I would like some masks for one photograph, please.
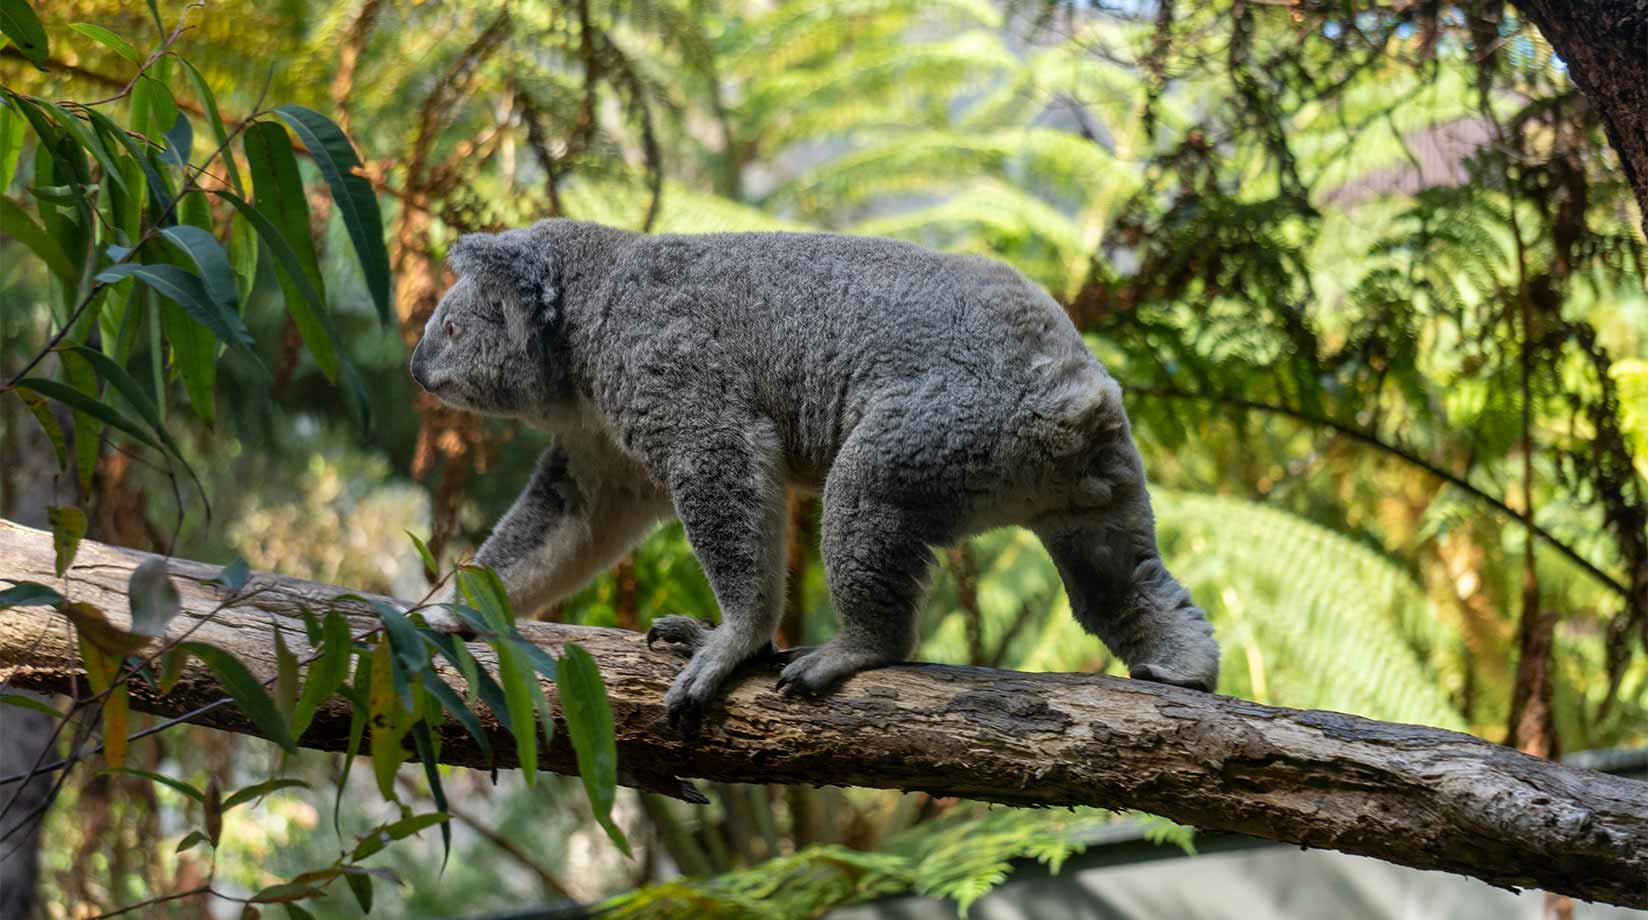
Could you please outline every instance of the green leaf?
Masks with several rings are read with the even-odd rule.
[[[134,570],[129,580],[128,595],[132,619],[131,633],[155,638],[164,635],[168,625],[180,610],[180,597],[175,584],[169,575],[165,559],[154,558],[143,563]]]
[[[186,651],[178,649],[173,649],[163,654],[162,667],[158,680],[157,688],[162,695],[168,694],[180,678],[188,660],[188,655]]]
[[[378,642],[373,651],[371,680],[368,699],[368,709],[371,725],[370,746],[375,778],[380,792],[386,801],[398,801],[394,788],[394,779],[399,766],[407,757],[401,742],[410,726],[411,716],[403,707],[396,686],[396,660],[392,654],[387,635]]]
[[[290,726],[298,692],[298,662],[296,657],[291,651],[284,638],[283,632],[277,628],[275,632],[277,671],[273,689],[273,699],[277,710]],[[294,738],[299,736],[294,731]]]
[[[22,149],[25,135],[25,119],[4,102],[0,102],[0,195],[8,188],[15,173]]]
[[[430,642],[455,666],[464,674],[470,697],[479,696],[496,718],[502,721],[507,717],[508,707],[501,688],[491,676],[479,668],[477,663],[464,644],[455,640],[450,634],[437,634],[425,633],[426,640]]]
[[[97,134],[89,125],[51,101],[43,99],[33,100],[46,110],[61,127],[74,138],[85,151],[89,152],[102,168],[104,180],[110,182],[123,194],[130,194],[125,184],[123,173]]]
[[[345,876],[345,880],[363,913],[370,914],[373,903],[373,881],[370,875],[352,873]]]
[[[223,800],[222,807],[225,812],[273,792],[290,788],[310,788],[310,784],[303,780],[292,778],[277,778],[242,788]]]
[[[183,460],[180,448],[165,428],[157,407],[142,386],[122,368],[99,350],[77,345],[72,348],[73,352],[86,360],[103,380],[109,383],[143,419],[158,438],[165,450],[182,464]]]
[[[187,642],[178,645],[205,663],[213,670],[226,693],[232,698],[264,737],[290,752],[295,752],[296,746],[285,723],[261,683],[256,680],[241,662],[222,649],[199,642]]]
[[[423,683],[425,688],[436,701],[463,726],[489,761],[494,757],[490,740],[475,713],[466,706],[463,700],[450,685],[444,682],[432,668],[423,672]]]
[[[0,590],[0,610],[8,609],[12,607],[35,606],[57,606],[63,602],[63,596],[50,587],[29,581],[13,581],[13,587]]]
[[[255,195],[256,209],[235,197],[223,194],[252,224],[273,254],[287,309],[309,349],[329,380],[337,381],[336,333],[331,328],[324,298],[324,284],[311,238],[310,215],[297,164],[285,130],[273,122],[256,122],[246,128],[242,139]]]
[[[426,577],[431,583],[439,579],[439,567],[431,551],[424,541],[410,531],[404,531],[409,539],[413,542],[423,564]]]
[[[91,482],[101,455],[101,439],[103,424],[93,415],[82,411],[74,413],[74,421],[76,469],[82,494],[89,494]],[[59,361],[62,374],[70,389],[91,400],[98,400],[101,392],[95,373],[88,362],[72,351],[59,352]]]
[[[60,579],[73,563],[79,545],[87,530],[87,520],[83,511],[77,507],[69,506],[48,506],[47,517],[52,531],[55,555],[55,573]]]
[[[109,267],[96,276],[97,281],[112,283],[128,277],[135,277],[184,309],[192,317],[210,329],[218,339],[229,345],[249,349],[253,339],[237,313],[214,302],[199,277],[181,268],[162,264],[121,263]]]
[[[322,896],[324,892],[312,886],[301,884],[285,883],[268,886],[254,894],[250,900],[254,903],[285,903]]]
[[[209,838],[203,831],[195,830],[184,836],[175,849],[175,853],[182,853],[203,842],[210,843]]]
[[[113,408],[71,387],[56,381],[41,378],[29,377],[17,382],[16,387],[30,390],[48,398],[55,400],[123,431],[140,442],[158,451],[165,451],[141,426]]]
[[[340,772],[340,777],[335,790],[333,814],[334,829],[341,841],[341,801],[354,761],[359,753],[366,730],[372,656],[367,654],[361,654],[356,657],[357,662],[355,670],[353,687],[348,691],[352,704],[348,744]]]
[[[315,915],[299,905],[295,903],[286,903],[282,905],[287,913],[289,920],[316,920]]]
[[[391,322],[389,262],[378,204],[370,182],[355,171],[362,166],[348,139],[329,118],[316,111],[298,105],[284,105],[273,110],[299,135],[328,184],[339,213],[349,233],[382,323],[386,325]]]
[[[447,811],[448,804],[439,772],[438,757],[428,722],[420,720],[413,725],[412,730],[415,746],[420,758],[430,789],[432,799],[436,807],[443,813]],[[451,828],[449,820],[440,823],[443,846],[443,870],[450,856],[451,844]]]
[[[229,141],[229,136],[222,118],[214,95],[201,73],[185,59],[178,58],[207,117],[207,121],[220,148],[226,148]],[[244,195],[244,189],[234,157],[225,149],[221,156],[230,184],[238,194]]]
[[[72,23],[68,28],[112,49],[122,57],[135,64],[142,64],[143,58],[136,49],[125,40],[106,28],[89,23]]]
[[[66,468],[68,460],[66,437],[47,403],[36,393],[20,389],[14,391],[23,402],[47,436],[57,458],[59,469]]]
[[[198,270],[208,297],[224,313],[234,313],[237,300],[235,275],[227,254],[215,238],[203,228],[187,224],[178,224],[160,230],[158,234],[182,250]]]
[[[28,248],[44,263],[47,270],[68,288],[74,288],[78,282],[76,269],[58,242],[18,204],[8,198],[0,197],[0,231]]]
[[[434,812],[406,818],[373,828],[364,835],[350,854],[350,862],[357,862],[383,849],[388,843],[416,834],[422,830],[448,820],[448,815],[443,812]]]
[[[120,767],[104,769],[104,773],[117,773],[138,776],[164,785],[198,802],[205,802],[205,795],[200,789],[183,781],[154,772],[131,768]]]
[[[328,614],[322,626],[319,645],[322,656],[310,665],[304,686],[291,716],[292,734],[300,738],[309,725],[318,707],[335,694],[345,679],[351,650],[351,638],[347,620],[334,610]]]
[[[156,218],[172,209],[173,194],[171,187],[150,156],[150,151],[106,116],[92,108],[87,112],[100,136],[112,139],[123,147],[138,165],[143,173],[149,189],[151,209]]]
[[[494,649],[498,660],[498,680],[502,687],[507,705],[508,726],[515,740],[517,753],[524,780],[529,787],[535,785],[537,769],[537,735],[535,726],[533,692],[528,683],[536,680],[532,670],[521,661],[511,642],[500,639],[490,643]]]
[[[579,645],[567,645],[559,662],[557,685],[570,739],[576,752],[579,770],[594,816],[620,851],[629,856],[630,850],[624,835],[611,818],[617,782],[617,758],[613,720],[604,685],[593,657]]]
[[[19,693],[7,692],[0,692],[0,704],[10,705],[28,709],[61,719],[64,714],[45,701],[35,697]]]
[[[373,601],[372,606],[385,626],[385,630],[403,673],[409,678],[426,670],[428,665],[428,654],[420,638],[416,627],[406,615],[391,605],[382,601]],[[402,693],[403,702],[408,702],[406,694]]]
[[[0,0],[0,32],[10,39],[23,55],[38,67],[43,66],[48,59],[49,49],[45,32],[38,18],[26,0]]]

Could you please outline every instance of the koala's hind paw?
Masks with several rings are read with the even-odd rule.
[[[1165,665],[1153,663],[1135,665],[1130,670],[1130,677],[1134,679],[1162,683],[1211,693],[1214,689],[1213,682],[1204,676],[1195,676]]]
[[[801,653],[782,669],[776,688],[786,696],[820,695],[853,674],[865,669],[891,663],[895,660],[883,654],[851,648],[835,639],[814,649],[786,650]]]
[[[698,619],[680,615],[666,615],[653,621],[648,630],[645,637],[648,648],[652,650],[658,642],[664,643],[668,650],[689,658],[704,644],[714,627]]]

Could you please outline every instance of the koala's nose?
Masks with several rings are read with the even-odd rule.
[[[429,390],[428,371],[426,356],[426,351],[421,344],[415,349],[410,362],[410,373],[416,383],[424,390]]]

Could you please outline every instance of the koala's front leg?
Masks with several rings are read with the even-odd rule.
[[[747,437],[744,432],[679,449],[669,463],[669,484],[676,512],[721,608],[722,625],[702,633],[692,649],[691,657],[666,694],[665,707],[669,721],[677,726],[694,722],[731,673],[743,663],[768,650],[777,626],[783,596],[784,489],[776,477],[778,443],[757,422]]]
[[[617,478],[592,468],[577,468],[564,450],[553,446],[541,455],[530,482],[478,551],[475,562],[492,568],[501,578],[516,612],[523,616],[572,594],[606,568],[614,563],[645,534],[648,528],[668,512],[668,504],[651,485]],[[443,609],[426,618],[435,628],[462,629],[461,621]],[[450,588],[445,600],[452,600]]]

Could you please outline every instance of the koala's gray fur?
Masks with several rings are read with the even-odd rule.
[[[1160,561],[1142,467],[1116,385],[1054,300],[1005,264],[885,239],[780,233],[645,236],[582,222],[552,219],[518,231],[463,236],[449,254],[457,280],[436,309],[412,358],[412,374],[425,389],[455,407],[522,418],[557,434],[524,492],[479,551],[478,560],[497,569],[518,608],[531,609],[571,594],[671,514],[678,516],[721,606],[722,625],[712,630],[684,617],[662,619],[651,635],[678,643],[692,655],[665,699],[672,720],[697,715],[738,665],[770,650],[783,598],[786,484],[822,493],[822,560],[842,631],[822,647],[788,652],[781,683],[786,693],[822,691],[858,670],[903,660],[911,651],[932,548],[996,526],[1024,525],[1039,535],[1058,565],[1077,618],[1143,678],[1211,690],[1217,681],[1218,649],[1204,615]]]

